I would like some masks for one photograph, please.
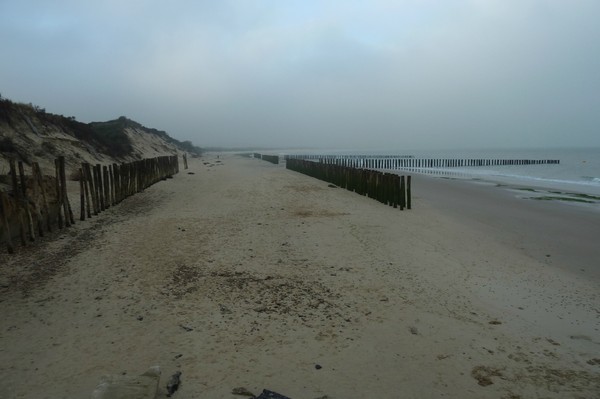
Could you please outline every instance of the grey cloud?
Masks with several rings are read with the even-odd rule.
[[[600,103],[600,29],[595,21],[600,5],[597,1],[470,1],[426,2],[410,0],[361,2],[195,1],[166,2],[150,1],[84,3],[72,1],[45,2],[33,0],[0,5],[0,38],[5,62],[0,64],[0,93],[16,100],[38,103],[50,111],[74,115],[85,121],[109,119],[124,114],[149,126],[167,130],[176,137],[204,145],[338,146],[379,148],[402,147],[461,147],[600,145],[598,130],[600,118],[593,105]]]

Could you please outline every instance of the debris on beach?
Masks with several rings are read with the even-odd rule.
[[[255,395],[247,389],[243,387],[238,387],[233,389],[232,390],[231,392],[233,395],[246,396],[253,398],[255,397]]]
[[[176,373],[171,376],[167,384],[167,397],[171,397],[178,389],[181,383],[180,377],[182,373],[178,370]]]
[[[246,396],[252,399],[292,399],[272,391],[265,389],[262,392],[259,396],[255,396],[252,392],[243,387],[239,387],[232,389],[232,395]]]
[[[288,397],[266,389],[264,389],[262,393],[257,397],[254,399],[292,399]]]
[[[132,376],[118,375],[109,375],[102,377],[101,382],[92,393],[92,399],[127,398],[135,399],[141,398],[155,397],[158,387],[161,372],[159,366],[153,366],[140,376]]]
[[[503,375],[501,371],[495,368],[484,366],[477,366],[472,369],[471,374],[473,378],[477,380],[480,386],[488,386],[494,384],[491,377],[502,377]]]

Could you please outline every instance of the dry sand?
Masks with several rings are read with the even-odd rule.
[[[265,387],[295,399],[336,398],[590,398],[600,396],[600,282],[576,267],[563,264],[560,245],[546,254],[537,254],[545,239],[487,223],[439,204],[445,188],[428,179],[419,191],[420,178],[414,177],[414,210],[403,212],[263,161],[226,156],[191,161],[189,170],[158,184],[91,219],[36,244],[34,250],[12,256],[0,255],[0,398],[87,398],[105,373],[140,374],[155,363],[162,367],[161,398],[169,375],[181,369],[182,385],[175,398],[233,398],[232,389],[241,386],[257,394]],[[578,256],[587,259],[594,254],[581,252]],[[473,205],[483,199],[472,195]],[[581,235],[580,240],[598,238]]]

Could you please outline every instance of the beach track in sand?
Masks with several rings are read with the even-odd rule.
[[[522,247],[529,243],[507,229],[495,235],[461,219],[461,214],[429,202],[432,180],[426,193],[419,193],[419,177],[413,177],[413,209],[402,211],[267,162],[230,155],[206,155],[172,178],[154,185],[88,221],[81,222],[12,255],[1,254],[0,283],[0,398],[88,398],[104,374],[137,375],[156,364],[163,370],[158,397],[165,397],[168,377],[180,369],[182,385],[175,398],[235,398],[231,391],[241,386],[258,395],[264,387],[295,399],[338,398],[570,398],[597,397],[600,391],[600,282],[556,263],[566,257],[542,255]]]

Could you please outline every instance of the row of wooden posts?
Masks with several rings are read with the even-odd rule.
[[[350,155],[316,155],[286,155],[286,160],[291,159],[308,159],[317,160],[322,163],[332,164],[357,168],[380,169],[386,169],[390,170],[412,168],[444,168],[461,167],[484,166],[538,165],[545,164],[559,164],[561,160],[551,159],[450,159],[416,158],[404,155],[396,156]]]
[[[80,220],[91,217],[108,208],[119,203],[124,199],[143,190],[156,182],[166,179],[179,172],[178,157],[174,156],[164,156],[136,161],[130,163],[103,165],[98,164],[94,166],[84,162],[79,170],[80,178]]]
[[[279,156],[277,155],[269,155],[257,153],[254,153],[254,158],[256,158],[261,159],[274,164],[279,164]]]
[[[333,184],[337,186],[377,200],[385,204],[401,210],[405,209],[411,209],[411,176],[404,176],[372,170],[362,169],[331,164],[327,164],[305,160],[297,159],[287,159],[285,168],[290,169]]]
[[[14,252],[14,246],[12,242],[11,222],[15,219],[18,227],[20,242],[24,247],[28,241],[34,241],[37,233],[41,238],[47,232],[52,232],[53,220],[50,200],[52,196],[60,197],[62,193],[60,192],[62,185],[58,182],[66,178],[63,171],[61,175],[58,165],[58,160],[56,161],[57,169],[53,193],[46,190],[47,186],[46,181],[37,162],[32,162],[31,181],[31,187],[29,191],[23,163],[9,159],[10,170],[9,174],[12,188],[12,197],[0,190],[0,223],[4,228],[0,232],[0,236],[4,236],[9,254]],[[66,214],[73,218],[68,201],[67,204]],[[18,179],[17,176],[17,164],[18,166]]]
[[[38,162],[32,162],[32,178],[26,178],[23,163],[18,161],[18,179],[15,159],[9,161],[12,189],[12,198],[6,193],[0,191],[0,221],[5,230],[0,232],[0,236],[4,236],[9,254],[14,252],[14,246],[12,242],[11,223],[18,226],[21,245],[25,246],[28,241],[35,241],[36,235],[41,236],[57,227],[61,229],[75,223],[73,212],[67,193],[65,162],[65,158],[61,156],[55,160],[55,177],[50,180],[42,175]],[[106,165],[82,163],[77,175],[79,179],[80,191],[80,220],[96,215],[113,205],[159,181],[170,177],[179,172],[178,156],[174,155],[141,160],[128,163]]]

